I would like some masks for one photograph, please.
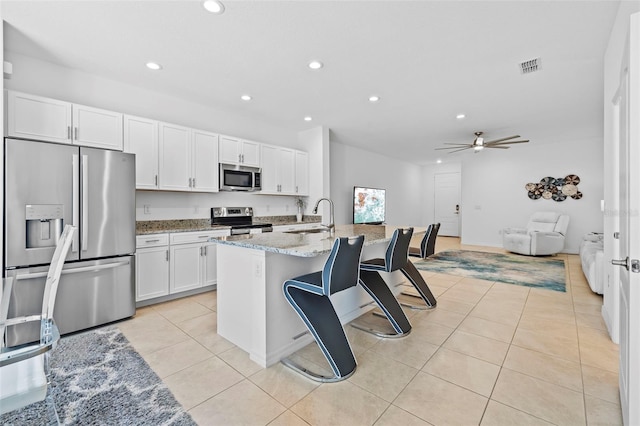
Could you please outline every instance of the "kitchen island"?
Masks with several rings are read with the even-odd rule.
[[[328,232],[308,233],[283,233],[279,232],[231,236],[210,240],[218,243],[217,254],[218,276],[217,333],[250,354],[250,359],[264,367],[271,365],[310,343],[313,339],[300,319],[284,298],[282,287],[285,280],[322,269],[336,237],[365,236],[362,260],[383,256],[396,227],[380,225],[338,225],[333,235]],[[374,308],[372,299],[359,285],[330,297],[342,324],[347,323]],[[398,271],[391,274],[381,273],[393,292],[406,278]],[[415,228],[414,233],[425,232],[425,228]]]

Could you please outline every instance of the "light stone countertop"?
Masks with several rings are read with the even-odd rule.
[[[175,233],[201,231],[209,231],[230,229],[230,226],[212,226],[209,219],[178,219],[174,220],[163,220],[141,221],[136,221],[136,235],[143,235],[165,233]],[[272,216],[254,217],[254,223],[271,223],[275,226],[280,225],[288,225],[315,224],[320,223],[321,216],[306,215],[302,222],[297,222],[295,216]]]
[[[330,253],[335,238],[361,235],[365,236],[364,246],[390,241],[393,233],[399,226],[379,225],[351,225],[337,225],[334,236],[327,232],[299,234],[295,233],[277,232],[257,234],[241,235],[213,238],[209,241],[224,245],[228,245],[301,257],[312,257]],[[414,235],[426,231],[425,227],[414,227]]]

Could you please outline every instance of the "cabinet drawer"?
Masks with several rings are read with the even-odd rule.
[[[179,244],[198,243],[198,242],[205,243],[210,238],[215,236],[226,235],[225,233],[220,234],[221,231],[204,231],[200,232],[192,232],[174,233],[170,234],[170,244],[173,245]]]
[[[169,234],[150,234],[148,235],[142,235],[136,236],[136,248],[143,248],[150,247],[165,246],[169,244]]]

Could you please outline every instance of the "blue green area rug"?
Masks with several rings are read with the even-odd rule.
[[[495,281],[504,283],[564,292],[566,291],[565,276],[565,263],[563,259],[534,257],[511,254],[492,253],[463,250],[451,250],[437,253],[424,260],[414,261],[414,265],[420,270],[481,279],[489,281]]]

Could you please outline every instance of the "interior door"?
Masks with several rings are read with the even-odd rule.
[[[640,355],[640,262],[640,214],[640,169],[637,165],[640,161],[640,122],[637,118],[640,113],[640,13],[631,16],[630,32],[622,68],[620,85],[616,100],[619,110],[620,226],[619,240],[621,260],[613,262],[621,266],[619,286],[620,310],[620,353],[619,380],[621,405],[625,425],[633,425],[640,424]]]
[[[434,177],[434,222],[441,224],[438,235],[460,237],[460,172],[451,172],[449,173],[437,173]]]

